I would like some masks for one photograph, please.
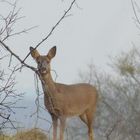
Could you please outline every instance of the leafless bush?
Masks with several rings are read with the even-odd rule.
[[[15,88],[16,81],[15,80],[15,68],[11,70],[9,68],[9,72],[6,74],[4,70],[0,70],[0,130],[2,130],[8,128],[16,128],[14,124],[13,120],[11,120],[11,117],[14,113],[15,115],[15,109],[18,108],[23,108],[21,107],[17,107],[16,104],[21,98],[22,100],[22,95],[23,95],[22,93],[18,93]]]
[[[94,127],[95,127],[97,138],[100,137],[100,139],[113,140],[126,140],[131,139],[138,140],[140,135],[140,122],[140,116],[139,118],[140,110],[140,101],[139,103],[140,97],[139,77],[140,75],[139,71],[140,61],[139,63],[140,57],[140,50],[136,48],[132,48],[129,52],[122,53],[116,57],[112,58],[111,66],[113,71],[108,74],[104,72],[99,70],[92,64],[91,63],[88,67],[88,71],[86,72],[82,72],[80,73],[80,77],[81,81],[88,82],[98,87],[99,96],[98,107],[96,114]]]

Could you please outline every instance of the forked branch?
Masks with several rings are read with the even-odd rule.
[[[14,109],[17,108],[23,108],[21,107],[17,107],[16,104],[22,97],[23,94],[21,93],[17,93],[15,89],[15,83],[16,85],[15,78],[15,71],[16,67],[11,70],[10,71],[10,75],[9,73],[7,77],[7,74],[3,71],[5,70],[0,70],[0,121],[1,119],[0,124],[0,129],[7,128],[6,126],[10,123],[10,126],[7,127],[17,128],[14,125],[13,121],[11,119],[11,114],[15,114],[15,113]]]
[[[1,46],[2,46],[13,56],[23,65],[28,68],[29,68],[34,71],[36,72],[36,68],[33,67],[23,62],[21,58],[10,49],[9,46],[8,46],[3,42],[0,40],[0,42]]]
[[[44,42],[50,37],[56,28],[67,15],[68,13],[72,8],[72,7],[76,1],[77,0],[73,0],[69,7],[64,13],[62,16],[58,21],[52,28],[48,35],[38,43],[35,47],[36,50],[43,42]],[[30,54],[30,51],[24,59],[23,62],[27,59]]]
[[[19,16],[19,15],[21,8],[17,9],[16,6],[17,8],[17,1],[16,1],[13,3],[11,3],[7,1],[3,0],[2,2],[4,2],[8,4],[8,7],[10,4],[10,9],[12,9],[8,12],[7,16],[4,16],[0,14],[0,20],[1,22],[0,27],[1,25],[0,30],[0,40],[3,42],[10,38],[11,37],[25,33],[26,33],[36,27],[36,26],[28,28],[29,29],[24,29],[20,31],[15,31],[15,26],[18,21],[23,18],[24,18],[23,16]]]

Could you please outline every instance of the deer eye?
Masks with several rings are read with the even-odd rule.
[[[41,64],[41,61],[39,59],[37,62],[38,66],[42,65]]]

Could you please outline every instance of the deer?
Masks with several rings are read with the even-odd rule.
[[[87,125],[88,129],[88,134],[89,140],[94,140],[93,127],[93,122],[95,114],[98,95],[97,91],[95,87],[89,84],[85,83],[72,84],[70,85],[60,83],[56,83],[53,79],[51,73],[51,62],[52,58],[54,58],[56,54],[56,46],[53,46],[46,55],[40,55],[36,48],[30,47],[30,51],[31,55],[36,62],[37,64],[37,72],[41,81],[42,86],[44,94],[44,103],[45,107],[51,115],[53,127],[53,140],[57,140],[57,133],[58,121],[60,121],[60,140],[64,140],[64,132],[66,125],[66,119],[70,117],[76,116],[78,117]]]

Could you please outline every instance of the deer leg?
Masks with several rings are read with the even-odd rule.
[[[93,111],[92,110],[88,110],[86,113],[87,119],[88,125],[87,123],[88,127],[88,130],[89,140],[94,140],[93,131],[92,124],[93,126]]]
[[[64,140],[64,132],[65,128],[66,118],[65,117],[61,117],[60,120],[60,140]]]
[[[58,119],[56,116],[52,115],[53,127],[53,140],[56,140],[57,138],[57,131]]]
[[[87,118],[86,119],[86,114],[82,114],[79,116],[81,120],[82,121],[87,125],[88,125]]]

